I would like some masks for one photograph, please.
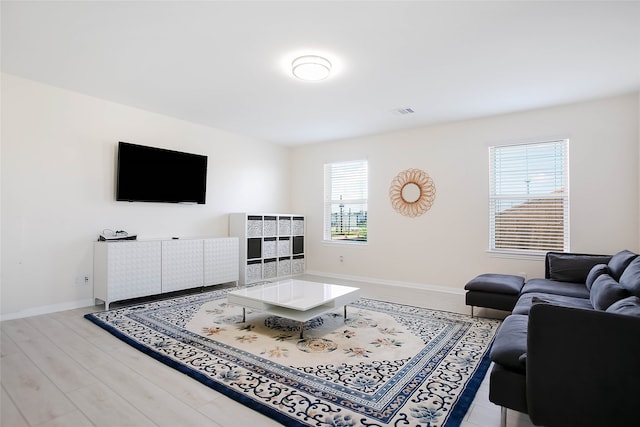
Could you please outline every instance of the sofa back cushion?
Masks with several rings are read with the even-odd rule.
[[[597,264],[592,268],[587,276],[585,283],[588,290],[590,290],[594,282],[600,275],[605,274],[609,274],[609,270],[607,264]]]
[[[619,252],[612,256],[608,263],[610,274],[615,280],[619,280],[621,276],[627,267],[638,255],[628,250],[624,250]]]
[[[627,267],[622,274],[619,281],[622,287],[623,287],[632,294],[636,296],[640,297],[640,257],[636,257]]]
[[[627,315],[631,316],[640,317],[640,299],[636,296],[630,296],[614,303],[605,311],[614,313]]]
[[[608,274],[601,274],[594,282],[590,291],[590,299],[591,303],[596,310],[605,310],[614,303],[626,297],[630,296],[629,292]]]
[[[594,265],[610,262],[611,257],[606,255],[599,255],[553,252],[548,252],[546,255],[545,278],[556,281],[578,283],[584,284],[587,276]]]

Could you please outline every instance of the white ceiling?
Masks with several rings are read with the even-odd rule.
[[[283,145],[303,144],[373,134],[443,122],[506,113],[632,92],[640,90],[640,1],[493,1],[361,1],[298,1],[215,1],[67,2],[1,1],[2,71],[75,91]],[[288,68],[294,56],[306,53],[323,53],[334,62],[335,75],[322,82],[304,83],[290,76]],[[401,115],[393,110],[409,107],[416,113]]]

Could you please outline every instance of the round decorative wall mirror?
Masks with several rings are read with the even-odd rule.
[[[415,182],[409,182],[403,186],[401,190],[401,197],[405,203],[413,203],[417,202],[420,198],[421,194],[421,189]]]
[[[389,191],[389,195],[392,206],[396,211],[405,216],[414,217],[421,215],[428,211],[431,207],[435,198],[435,184],[429,175],[424,171],[417,169],[408,169],[399,173],[392,181]]]

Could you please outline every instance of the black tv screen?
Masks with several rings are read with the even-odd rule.
[[[116,201],[125,201],[160,202],[205,204],[207,173],[207,156],[175,151],[123,142],[119,142],[118,148],[116,188]]]

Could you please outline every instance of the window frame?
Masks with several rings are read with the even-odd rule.
[[[489,234],[488,249],[490,253],[509,256],[542,256],[550,251],[570,252],[570,210],[569,148],[570,142],[568,138],[557,139],[541,140],[499,145],[493,145],[489,147],[489,189],[488,194]],[[527,194],[515,192],[504,194],[497,190],[497,175],[501,171],[497,168],[496,151],[514,150],[519,147],[536,149],[543,146],[549,146],[561,151],[554,156],[549,156],[549,161],[561,162],[551,167],[545,164],[547,173],[553,169],[555,186],[559,180],[560,189],[556,189],[548,193],[528,192]],[[534,201],[541,204],[543,209],[556,208],[559,200],[562,211],[560,228],[562,235],[558,232],[550,233],[554,237],[562,237],[561,248],[550,245],[544,249],[535,243],[535,237],[545,236],[545,233],[535,233],[535,226],[530,226],[527,233],[517,235],[526,243],[522,243],[523,248],[509,247],[496,247],[496,214],[507,209],[521,208],[527,204],[531,206],[524,208],[525,215],[530,215],[537,207],[531,205]],[[528,168],[520,173],[529,191],[532,173]],[[520,161],[528,164],[535,160],[535,155],[522,154]],[[500,210],[497,205],[501,200],[514,203],[511,207]],[[518,172],[508,171],[503,172],[507,180],[518,176]],[[554,224],[552,220],[544,224]],[[510,218],[517,219],[517,214]],[[515,201],[523,201],[516,205]],[[507,231],[514,230],[507,227]]]
[[[323,242],[333,244],[362,245],[366,245],[369,239],[368,234],[368,198],[369,177],[368,168],[368,159],[364,158],[351,160],[339,161],[325,163],[323,168],[324,178],[323,224]],[[359,233],[356,233],[356,238],[351,238],[337,239],[332,231],[333,224],[332,219],[334,205],[346,205],[359,206],[364,209],[364,220],[364,238],[358,238]],[[336,178],[332,170],[336,165],[355,165],[353,170],[364,167],[364,197],[350,198],[345,200],[336,197],[332,193],[332,183]],[[357,218],[363,218],[356,213],[348,217],[356,217],[355,226],[349,228],[349,232],[351,229],[360,230],[362,227],[357,226],[363,222],[358,222]],[[362,191],[361,187],[357,192]]]

